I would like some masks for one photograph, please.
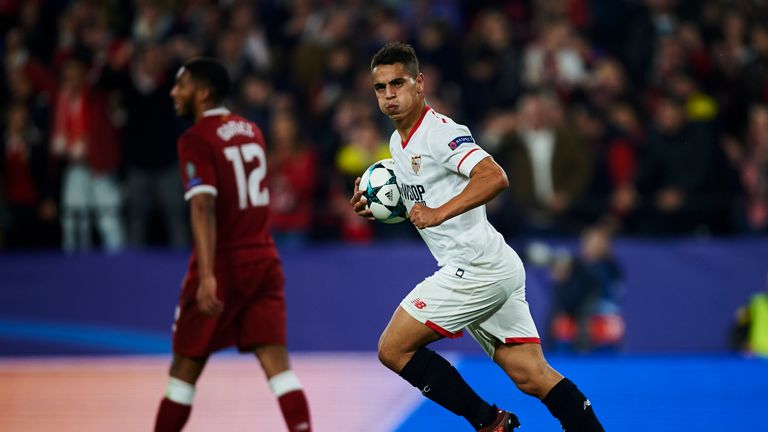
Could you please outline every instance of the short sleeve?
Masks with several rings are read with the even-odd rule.
[[[189,200],[194,196],[200,193],[217,194],[217,182],[215,166],[215,159],[210,146],[206,145],[205,141],[195,135],[189,134],[185,134],[179,139],[178,148],[180,167],[185,192],[184,199]]]
[[[428,141],[428,145],[433,157],[442,165],[454,172],[459,173],[468,177],[475,165],[490,155],[476,143],[468,128],[458,125],[456,127],[442,128],[433,131]]]

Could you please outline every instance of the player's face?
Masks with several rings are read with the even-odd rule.
[[[188,71],[184,71],[177,76],[174,86],[171,91],[171,96],[174,101],[174,107],[177,115],[182,116],[193,114],[194,110],[195,86]]]
[[[381,111],[395,121],[408,117],[415,110],[420,110],[423,99],[423,75],[421,74],[415,77],[411,76],[403,64],[398,63],[390,65],[378,65],[372,71],[372,77],[375,94]]]

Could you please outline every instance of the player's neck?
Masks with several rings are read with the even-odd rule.
[[[202,103],[196,107],[195,113],[194,118],[195,116],[195,122],[197,122],[202,118],[204,113],[209,110],[219,107],[222,104],[216,104],[209,102],[204,102],[206,103]]]
[[[407,140],[413,128],[422,116],[423,112],[426,107],[426,101],[422,99],[421,103],[418,105],[418,109],[415,109],[405,117],[399,120],[395,121],[396,130],[397,130],[403,141]]]

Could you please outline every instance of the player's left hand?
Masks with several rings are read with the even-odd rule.
[[[217,284],[215,277],[211,276],[206,277],[201,277],[196,297],[197,299],[198,308],[206,315],[215,316],[220,314],[223,310],[225,304],[216,296]]]
[[[418,229],[422,229],[439,225],[445,220],[439,209],[434,209],[421,204],[414,204],[410,211],[410,215],[409,217],[411,221]]]

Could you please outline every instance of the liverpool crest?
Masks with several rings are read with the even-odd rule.
[[[421,164],[421,155],[413,155],[411,159],[411,163],[414,174],[418,175],[420,170]]]

